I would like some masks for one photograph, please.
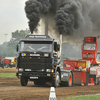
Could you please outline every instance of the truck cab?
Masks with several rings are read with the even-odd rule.
[[[82,60],[90,60],[90,61],[92,65],[96,63],[96,61],[98,53],[97,54],[98,50],[98,44],[97,37],[85,37],[83,41],[82,50]]]
[[[51,83],[55,86],[57,86],[57,82],[60,80],[59,73],[60,75],[59,69],[58,52],[60,49],[60,47],[59,42],[58,42],[51,38],[47,35],[29,35],[27,36],[23,39],[20,40],[18,44],[16,49],[17,51],[17,66],[18,72],[16,74],[19,79],[20,77],[20,81],[22,86],[26,86],[29,78],[30,81],[34,81],[34,84],[37,85],[43,85],[47,82],[53,82]],[[58,79],[55,77],[59,77]],[[56,79],[56,83],[55,81]]]

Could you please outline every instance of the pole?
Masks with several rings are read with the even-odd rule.
[[[48,13],[46,13],[45,22],[45,35],[48,35],[48,22],[49,24],[48,17]],[[49,4],[49,0],[47,0],[48,2]]]
[[[61,57],[62,45],[62,34],[60,34],[60,55]]]
[[[45,35],[48,35],[48,14],[46,14],[45,21]]]

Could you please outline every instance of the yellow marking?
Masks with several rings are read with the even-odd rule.
[[[78,62],[78,66],[85,67],[85,62]]]

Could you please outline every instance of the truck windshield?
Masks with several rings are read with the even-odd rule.
[[[44,42],[40,41],[42,42],[21,42],[20,45],[20,51],[30,51],[30,52],[34,51],[47,52],[51,52],[52,50],[52,42]]]
[[[85,43],[84,46],[84,50],[95,50],[95,48],[96,44],[91,43],[93,44],[87,43]]]

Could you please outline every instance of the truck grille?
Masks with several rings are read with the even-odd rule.
[[[51,68],[52,60],[51,58],[40,57],[40,59],[37,57],[30,57],[32,58],[28,57],[20,57],[19,62],[20,62],[19,65],[20,68],[24,68],[27,69],[28,68],[29,69],[36,70],[48,68]]]

